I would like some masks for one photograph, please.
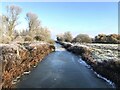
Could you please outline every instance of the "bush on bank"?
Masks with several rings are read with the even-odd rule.
[[[74,43],[78,42],[81,43],[91,43],[92,41],[92,39],[88,36],[90,35],[84,34],[80,34],[76,36],[72,41]]]
[[[99,35],[95,36],[93,43],[103,43],[116,44],[120,44],[120,34],[112,34],[108,35],[102,34],[97,34]]]

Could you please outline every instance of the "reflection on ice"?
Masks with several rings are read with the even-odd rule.
[[[56,48],[55,51],[65,51],[65,49],[63,48]]]
[[[55,46],[55,51],[65,51],[65,48],[61,48],[63,47],[61,45],[56,43]]]

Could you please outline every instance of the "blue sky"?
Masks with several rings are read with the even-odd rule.
[[[25,16],[27,12],[32,12],[37,14],[38,15],[42,25],[48,27],[50,30],[52,34],[52,38],[55,38],[55,35],[66,31],[70,31],[73,35],[74,36],[81,33],[88,34],[92,37],[100,33],[110,34],[113,33],[118,33],[118,3],[116,2],[14,2],[8,3],[8,2],[6,3],[2,3],[2,13],[5,13],[5,6],[8,5],[17,5],[21,7],[22,8],[22,12],[19,20],[21,23],[17,28],[18,30],[23,29],[27,27],[27,23],[25,19]]]

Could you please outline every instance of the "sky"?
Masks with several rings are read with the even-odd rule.
[[[48,28],[51,32],[52,36],[52,38],[55,38],[57,34],[63,33],[67,31],[69,31],[75,36],[82,33],[83,34],[87,34],[91,37],[93,37],[101,33],[108,34],[114,33],[118,33],[118,3],[116,2],[3,2],[0,5],[2,4],[2,8],[1,12],[4,13],[5,13],[5,7],[8,5],[16,5],[21,7],[22,8],[22,12],[19,19],[19,22],[21,22],[17,28],[18,31],[27,28],[27,23],[25,19],[26,13],[28,12],[32,12],[38,15],[40,22],[41,20],[41,25]]]

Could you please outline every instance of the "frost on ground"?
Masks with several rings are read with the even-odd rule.
[[[120,44],[87,44],[83,43],[85,44],[75,43],[70,45],[75,46],[90,48],[89,49],[92,53],[92,55],[95,61],[100,62],[105,61],[109,61],[107,60],[111,61],[110,60],[118,61],[120,56]]]
[[[86,46],[87,46],[91,49],[92,55],[95,61],[96,60],[98,62],[106,61],[110,60],[108,61],[112,60],[117,61],[119,60],[119,55],[120,49],[118,44],[86,44]]]
[[[95,71],[102,76],[115,83],[116,87],[120,87],[120,59],[119,61],[120,53],[120,46],[117,44],[99,44],[95,43],[97,44],[94,43],[90,44],[86,43],[88,44],[82,43],[83,44],[77,43],[68,43],[60,42],[60,44],[64,46],[67,50],[77,55],[80,55],[82,59],[83,60],[92,67],[94,71]]]

